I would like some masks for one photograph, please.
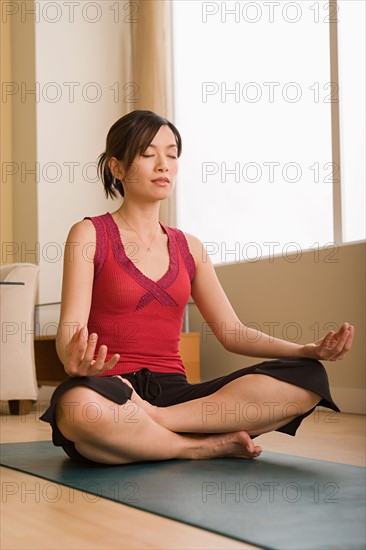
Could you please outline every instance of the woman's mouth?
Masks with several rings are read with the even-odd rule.
[[[162,187],[169,185],[169,179],[164,177],[160,177],[162,178],[157,178],[153,180],[150,180],[154,183],[159,186],[163,186]]]

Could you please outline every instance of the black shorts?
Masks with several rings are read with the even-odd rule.
[[[159,407],[165,407],[210,395],[231,381],[248,374],[264,374],[315,392],[322,397],[318,405],[326,407],[338,412],[341,411],[333,401],[330,392],[327,374],[322,364],[318,361],[305,358],[298,359],[285,358],[266,361],[252,366],[240,369],[230,374],[209,381],[191,385],[183,374],[169,374],[153,372],[146,368],[134,373],[128,373],[121,375],[130,381],[136,392],[145,400]],[[56,421],[56,408],[58,400],[66,391],[77,386],[87,387],[116,403],[122,405],[131,397],[132,389],[119,378],[114,376],[105,377],[88,376],[84,377],[71,377],[61,383],[56,389],[52,396],[50,406],[40,419],[50,423],[53,431],[52,438],[54,445],[63,447],[68,456],[79,462],[95,464],[95,462],[83,457],[76,449],[73,442],[64,437],[58,428]],[[315,407],[309,411],[297,417],[284,426],[275,430],[294,436],[303,419],[311,413]]]

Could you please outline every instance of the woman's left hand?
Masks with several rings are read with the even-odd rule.
[[[346,353],[351,349],[354,336],[354,326],[348,323],[343,323],[338,332],[331,331],[324,337],[314,343],[308,344],[303,346],[303,352],[306,357],[319,360],[325,360],[334,361],[343,359]]]

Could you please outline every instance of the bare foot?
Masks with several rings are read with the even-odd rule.
[[[244,431],[239,432],[210,434],[199,433],[195,434],[191,433],[185,435],[191,438],[195,442],[193,448],[183,450],[185,455],[180,458],[204,459],[228,457],[250,459],[258,457],[262,451],[261,447],[254,444],[248,433]],[[157,407],[142,399],[134,389],[131,383],[127,379],[117,375],[125,384],[132,388],[133,391],[130,400],[140,407],[154,420],[159,423],[159,412],[161,408]]]
[[[259,446],[254,444],[247,432],[243,431],[239,432],[207,435],[203,434],[194,434],[194,439],[201,439],[199,446],[193,449],[183,451],[189,454],[181,458],[205,459],[229,457],[236,458],[252,459],[258,457],[261,453],[263,449]]]

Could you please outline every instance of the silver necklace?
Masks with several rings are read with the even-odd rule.
[[[139,238],[142,243],[146,248],[146,243],[143,240],[139,234],[125,219],[119,211],[117,209],[117,213],[120,217],[128,226],[132,231],[134,231]],[[149,245],[146,249],[147,251],[151,253],[151,246],[156,236],[157,231],[159,226],[159,224],[158,224],[155,231],[154,235]]]

